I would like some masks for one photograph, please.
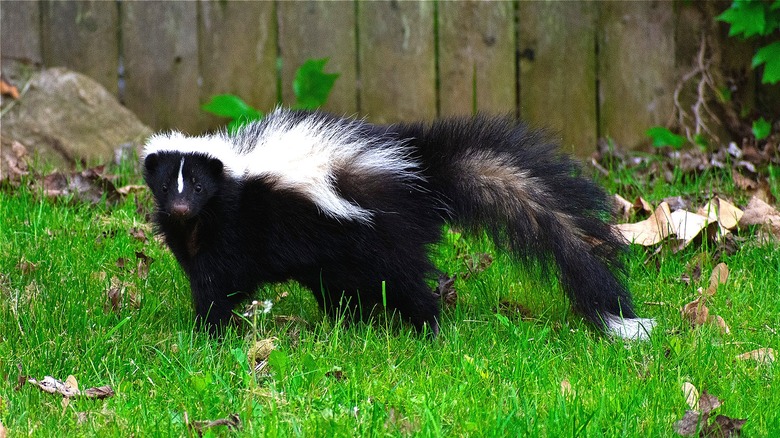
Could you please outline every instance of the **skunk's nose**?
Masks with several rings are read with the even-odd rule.
[[[190,210],[189,205],[185,202],[177,202],[172,205],[171,214],[176,217],[185,218],[189,216]]]

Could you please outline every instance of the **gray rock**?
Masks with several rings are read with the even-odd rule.
[[[22,92],[20,100],[3,99],[2,119],[0,134],[5,142],[19,142],[44,161],[60,167],[68,167],[83,160],[90,165],[107,163],[115,159],[117,148],[126,147],[128,143],[138,150],[145,139],[153,132],[139,120],[136,115],[119,103],[116,98],[97,82],[82,74],[63,68],[51,68],[32,74],[29,84],[17,84]]]

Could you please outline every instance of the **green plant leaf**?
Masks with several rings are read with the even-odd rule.
[[[765,64],[762,79],[762,83],[774,84],[780,81],[780,41],[776,41],[758,50],[752,60],[752,65],[754,68],[762,64]]]
[[[323,69],[329,58],[322,59],[312,59],[308,60],[297,70],[295,78],[293,82],[293,90],[296,97],[296,108],[307,109],[314,109],[324,105],[339,74],[332,74],[324,73]]]
[[[756,35],[764,35],[766,31],[766,25],[767,11],[766,6],[763,1],[749,0],[735,0],[730,7],[716,18],[730,24],[729,36],[741,35],[746,38]]]
[[[752,123],[752,131],[754,135],[757,140],[761,140],[766,138],[770,135],[771,131],[771,124],[762,117]]]
[[[651,138],[655,147],[665,147],[670,146],[676,149],[680,149],[683,145],[685,141],[685,137],[673,133],[667,128],[659,126],[655,126],[646,131],[646,135]]]
[[[205,111],[221,117],[225,117],[235,119],[240,119],[243,117],[252,120],[256,120],[262,117],[262,113],[255,109],[249,105],[239,97],[231,94],[222,94],[213,96],[210,101],[200,107]]]

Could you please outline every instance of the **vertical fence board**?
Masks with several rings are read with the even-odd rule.
[[[520,66],[520,115],[534,125],[547,128],[557,137],[562,138],[562,148],[582,156],[590,154],[595,148],[597,140],[596,103],[596,66],[595,45],[596,5],[591,2],[538,2],[519,2],[519,33],[518,50],[521,55]]]
[[[265,112],[273,108],[277,101],[276,80],[277,82],[276,61],[277,53],[273,2],[253,2],[210,0],[201,0],[199,44],[200,72],[202,79],[200,102],[205,104],[213,95],[230,93],[239,96],[249,104]],[[212,129],[225,124],[225,120],[203,114],[203,126]]]
[[[118,11],[116,3],[96,0],[50,0],[42,3],[42,39],[43,61],[46,66],[64,66],[88,75],[106,88],[111,94],[118,95],[118,73],[119,45],[117,28],[118,24]]]
[[[283,1],[278,4],[280,43],[282,62],[282,93],[284,104],[292,105],[295,101],[292,85],[295,72],[300,65],[308,59],[330,58],[324,71],[340,74],[324,108],[337,114],[353,114],[357,112],[356,48],[355,31],[355,5],[353,1],[324,2],[320,1],[303,1],[289,2]]]
[[[436,113],[434,25],[434,2],[422,2],[379,1],[358,3],[360,99],[360,111],[376,122],[383,123],[434,117]]]
[[[40,31],[40,8],[38,2],[5,1],[0,9],[0,53],[3,59],[12,59],[35,64],[42,64]]]
[[[441,115],[460,114],[469,114],[476,110],[514,114],[516,102],[515,44],[514,7],[512,2],[490,1],[439,2],[439,98]]]
[[[599,84],[600,132],[602,136],[614,139],[619,146],[634,147],[646,142],[645,131],[652,126],[668,124],[673,110],[673,93],[675,85],[675,46],[674,3],[666,1],[653,1],[633,2],[610,1],[598,3],[600,8],[599,65]]]
[[[122,38],[126,77],[126,105],[137,114],[142,121],[156,129],[172,128],[192,133],[199,132],[201,115],[199,107],[197,33],[197,1],[130,1],[124,0],[121,7]]]

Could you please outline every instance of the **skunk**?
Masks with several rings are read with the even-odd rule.
[[[370,314],[373,307],[385,304],[420,330],[435,335],[439,332],[439,301],[427,282],[438,272],[428,257],[429,247],[441,239],[445,222],[465,231],[488,233],[497,245],[521,261],[537,260],[557,267],[561,284],[577,312],[602,330],[623,338],[646,339],[655,321],[636,317],[624,280],[624,271],[619,258],[626,245],[609,227],[610,204],[604,191],[580,174],[580,168],[541,134],[510,118],[484,116],[442,119],[433,122],[381,126],[319,112],[278,109],[259,121],[250,123],[233,135],[224,132],[192,138],[176,132],[152,135],[142,153],[144,176],[156,202],[155,225],[189,278],[197,319],[215,332],[229,320],[235,307],[263,284],[294,279],[312,291],[322,309],[331,316],[344,311],[353,316]]]

